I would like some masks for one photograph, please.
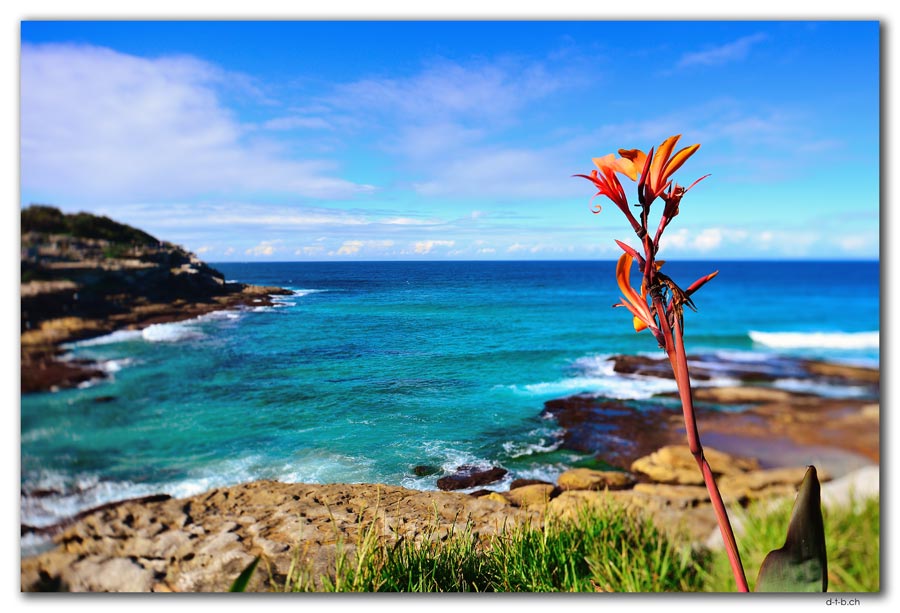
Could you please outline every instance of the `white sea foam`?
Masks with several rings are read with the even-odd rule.
[[[156,494],[167,494],[176,498],[192,496],[220,487],[226,487],[261,479],[269,479],[290,483],[376,482],[378,477],[372,472],[372,459],[333,453],[326,450],[307,450],[280,462],[255,454],[219,461],[193,471],[181,479],[169,482],[145,483],[103,480],[95,474],[83,474],[74,479],[59,472],[43,471],[38,479],[24,486],[21,501],[21,523],[39,527],[52,525],[79,512],[108,503]],[[53,434],[49,432],[35,432],[32,436],[37,438]],[[41,495],[28,495],[40,491]]]
[[[315,293],[325,292],[329,290],[321,289],[294,289],[293,292],[293,296],[300,297]]]
[[[45,471],[37,482],[24,489],[21,499],[21,522],[33,526],[45,526],[54,524],[64,518],[73,516],[81,511],[99,506],[108,502],[144,496],[161,492],[158,487],[150,484],[136,484],[128,481],[118,482],[100,480],[96,475],[81,475],[73,481],[61,474],[51,471]],[[39,496],[29,496],[27,492],[41,490],[52,493]]]
[[[879,347],[879,331],[873,331],[849,333],[841,332],[772,332],[750,331],[749,336],[756,343],[780,349],[793,348],[853,349],[871,349]]]
[[[552,452],[558,449],[562,443],[563,429],[558,429],[541,437],[536,442],[520,441],[508,441],[502,444],[504,451],[512,458],[517,458],[535,454]]]
[[[172,322],[174,323],[155,324],[148,326],[141,331],[143,339],[149,342],[176,342],[199,338],[203,336],[202,332],[187,322]]]
[[[775,357],[774,353],[763,352],[759,351],[727,350],[716,350],[714,354],[717,358],[727,362],[760,363],[764,363]],[[706,364],[708,367],[708,361]]]
[[[142,336],[140,331],[136,330],[120,330],[99,337],[67,343],[62,346],[66,348],[73,348],[97,346],[111,344],[140,340]]]
[[[113,374],[122,370],[122,368],[133,365],[135,361],[131,358],[123,358],[121,359],[113,359],[102,362],[100,366],[107,374]]]
[[[828,398],[856,398],[866,396],[869,392],[866,388],[861,386],[841,385],[828,384],[805,380],[787,378],[785,379],[779,379],[772,382],[773,387],[792,392],[805,393],[809,393]]]
[[[239,319],[241,315],[239,311],[225,310],[214,311],[197,317],[195,321],[221,321],[225,320],[227,321]]]
[[[517,394],[547,397],[570,395],[582,393],[621,399],[647,399],[659,394],[678,391],[674,379],[632,374],[619,373],[614,370],[615,363],[608,356],[600,354],[581,357],[573,361],[572,366],[576,373],[572,376],[555,381],[510,385],[505,387]],[[711,386],[734,385],[738,382],[734,378],[717,377],[706,381],[692,380],[694,386]]]

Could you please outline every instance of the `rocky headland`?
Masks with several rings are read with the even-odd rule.
[[[227,282],[223,275],[180,247],[160,240],[142,231],[106,218],[85,213],[67,214],[49,206],[31,206],[21,212],[21,392],[27,393],[75,386],[87,380],[104,377],[104,373],[93,363],[62,359],[65,343],[104,335],[118,330],[141,329],[154,324],[190,319],[213,311],[248,306],[271,306],[271,296],[292,293],[287,289]]]

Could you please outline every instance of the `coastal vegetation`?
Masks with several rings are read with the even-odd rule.
[[[33,205],[21,210],[21,231],[23,235],[31,232],[109,241],[110,243],[155,246],[159,245],[160,241],[146,232],[103,216],[82,212],[71,214],[65,214],[58,208],[46,205]]]
[[[360,539],[339,549],[332,574],[316,578],[295,559],[287,576],[281,581],[272,580],[268,588],[273,591],[396,592],[731,592],[733,579],[727,555],[722,549],[711,550],[658,529],[653,522],[612,504],[582,509],[572,521],[548,520],[542,528],[521,526],[481,543],[470,526],[443,539],[428,539],[419,544],[401,539],[393,542],[378,540],[374,523],[360,533]],[[826,511],[830,588],[836,592],[879,592],[879,500],[876,496]],[[741,513],[741,553],[749,568],[757,570],[768,552],[784,543],[783,527],[790,517],[790,500],[778,504],[756,503]]]

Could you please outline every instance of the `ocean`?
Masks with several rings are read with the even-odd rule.
[[[584,457],[559,448],[559,426],[541,417],[544,401],[584,392],[636,401],[674,388],[673,382],[616,374],[606,358],[618,354],[662,355],[649,333],[634,333],[629,312],[610,307],[619,300],[614,261],[537,262],[389,262],[212,264],[232,281],[292,288],[294,295],[278,297],[276,306],[214,313],[194,320],[120,332],[67,346],[70,356],[100,361],[110,378],[69,390],[24,395],[21,400],[21,523],[41,527],[107,502],[160,492],[180,497],[260,478],[294,482],[378,482],[434,490],[436,475],[416,476],[414,466],[432,466],[442,474],[464,464],[504,466],[510,473],[492,488],[504,489],[513,478],[551,479]],[[672,262],[666,263],[666,273],[684,286],[717,268],[721,274],[693,296],[698,311],[684,314],[687,352],[756,360],[793,356],[879,366],[879,262]]]

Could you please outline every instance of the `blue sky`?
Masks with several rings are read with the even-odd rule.
[[[685,197],[679,217],[667,228],[660,257],[689,259],[782,258],[877,258],[879,253],[879,23],[874,21],[466,22],[76,22],[24,21],[21,26],[21,206],[37,202],[107,215],[189,248],[207,261],[435,259],[612,259],[619,255],[614,239],[634,240],[620,212],[607,200],[600,215],[591,214],[592,185],[571,175],[590,172],[592,158],[624,148],[648,149],[672,134],[683,134],[681,145],[701,143],[701,148],[675,176],[682,185],[712,173]]]

